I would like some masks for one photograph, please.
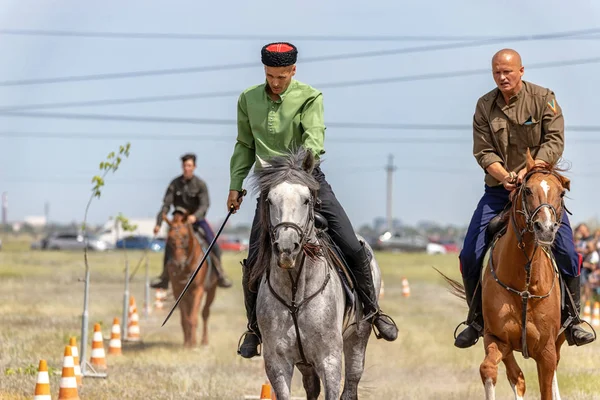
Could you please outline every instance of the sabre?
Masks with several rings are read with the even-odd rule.
[[[189,279],[186,285],[168,314],[161,326],[162,327],[167,322],[182,298],[188,289],[190,285],[200,270],[215,243],[217,239],[221,233],[229,218],[235,209],[233,205],[232,205],[223,223],[216,234],[209,246],[198,266],[194,272]],[[241,198],[245,196],[247,192],[244,188],[240,193],[238,197],[238,203]]]

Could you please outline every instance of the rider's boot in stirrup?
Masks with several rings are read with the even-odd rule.
[[[467,278],[463,277],[463,280],[467,302],[469,306],[469,310],[466,324],[468,325],[455,339],[454,345],[459,348],[467,348],[476,344],[480,336],[483,336],[483,328],[484,324],[482,310],[481,286],[477,277],[473,278]]]
[[[357,292],[363,304],[363,308],[365,319],[370,320],[374,327],[375,334],[378,339],[382,338],[388,341],[395,341],[398,335],[398,330],[396,325],[392,318],[382,312],[379,307],[376,294],[370,265],[371,259],[366,248],[361,241],[361,248],[353,258],[354,267],[353,271],[357,286]]]
[[[258,290],[254,291],[250,290],[248,283],[250,274],[250,270],[248,267],[246,260],[242,262],[243,269],[242,267],[243,273],[242,284],[244,296],[244,300],[248,322],[247,324],[248,330],[242,335],[243,341],[244,342],[239,345],[237,353],[245,358],[251,358],[260,355],[258,348],[261,343],[260,334],[257,323],[255,310]]]
[[[583,329],[581,325],[582,320],[580,318],[580,277],[572,277],[565,274],[561,274],[565,283],[566,288],[571,294],[573,301],[572,303],[567,293],[565,296],[565,305],[561,311],[561,324],[563,324],[570,318],[571,318],[565,330],[565,336],[569,346],[575,345],[580,346],[593,342],[595,339],[595,335]]]

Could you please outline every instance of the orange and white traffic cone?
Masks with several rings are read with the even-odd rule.
[[[410,289],[408,281],[404,276],[402,279],[402,293],[403,297],[409,297],[410,295]]]
[[[594,304],[592,321],[592,325],[595,327],[599,327],[600,325],[600,302],[595,302]]]
[[[74,371],[76,378],[77,384],[80,385],[82,384],[83,376],[81,370],[79,358],[78,354],[78,350],[76,342],[76,337],[72,337],[71,336],[69,345],[71,346],[71,349],[74,362]]]
[[[122,347],[120,333],[120,326],[118,318],[114,318],[113,324],[112,326],[110,342],[109,343],[108,354],[113,355],[122,355]]]
[[[65,348],[64,357],[61,380],[60,381],[59,395],[58,400],[81,400],[78,394],[77,383],[74,371],[74,362],[71,349],[71,346],[67,345]]]
[[[274,394],[274,392],[272,396],[271,386],[268,382],[264,384],[263,383],[261,390],[260,396],[260,400],[271,400],[275,399]]]
[[[139,317],[138,315],[137,308],[134,297],[130,295],[129,306],[129,313],[127,330],[127,334],[126,341],[139,341],[140,339]]]
[[[164,302],[167,296],[167,294],[166,290],[162,289],[158,288],[160,289],[156,289],[155,296],[154,308],[157,309],[163,309],[164,307]]]
[[[37,380],[35,388],[34,396],[34,400],[51,400],[51,396],[48,371],[47,364],[46,360],[40,360],[39,364]]]
[[[587,322],[590,323],[592,322],[591,311],[591,304],[589,300],[587,300],[584,307],[582,320]]]
[[[102,334],[100,324],[96,323],[94,326],[94,332],[93,337],[90,363],[95,369],[102,370],[107,370],[107,364],[106,360]]]

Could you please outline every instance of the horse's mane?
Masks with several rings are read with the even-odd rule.
[[[254,191],[259,193],[259,221],[260,237],[254,245],[259,247],[256,260],[247,260],[252,263],[249,284],[252,289],[255,282],[259,281],[271,262],[272,256],[272,245],[270,235],[270,226],[269,205],[266,201],[267,195],[272,188],[284,182],[303,185],[316,194],[319,188],[319,183],[312,175],[313,164],[306,166],[307,157],[312,159],[312,154],[302,147],[292,150],[281,156],[277,156],[268,160],[268,165],[255,169],[251,186]]]

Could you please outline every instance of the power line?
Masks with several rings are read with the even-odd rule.
[[[55,119],[78,120],[113,121],[148,123],[181,124],[202,125],[235,125],[238,123],[233,119],[225,119],[166,117],[141,116],[121,115],[97,114],[57,113],[24,112],[10,112],[1,113],[0,116],[9,117],[46,118]],[[325,125],[331,128],[362,129],[399,130],[426,130],[449,131],[471,130],[473,125],[461,124],[451,124],[383,123],[355,122],[330,122]],[[574,132],[596,132],[600,131],[600,125],[570,125],[564,129]]]
[[[194,93],[184,94],[126,98],[54,103],[43,103],[18,106],[10,106],[0,107],[0,112],[6,111],[40,109],[47,109],[73,107],[88,107],[127,104],[161,102],[180,101],[207,98],[215,98],[222,97],[239,96],[241,89],[233,91]],[[489,74],[491,73],[489,68],[478,69],[433,73],[401,76],[373,79],[366,79],[316,84],[314,86],[320,89],[331,88],[340,88],[414,81]],[[535,63],[527,66],[527,69],[538,69],[591,64],[600,62],[600,56],[591,58]]]
[[[209,40],[270,41],[276,36],[289,41],[365,41],[369,42],[378,41],[421,41],[425,42],[438,41],[460,41],[481,40],[502,39],[504,36],[478,35],[450,36],[420,35],[282,35],[278,33],[267,35],[263,34],[255,35],[215,34],[191,33],[168,33],[146,32],[115,32],[99,31],[95,32],[54,30],[8,29],[0,29],[0,35],[23,36],[41,36],[112,39],[155,39],[178,40]],[[587,35],[572,37],[578,39],[588,39]],[[598,39],[593,36],[589,38]]]
[[[38,132],[0,132],[0,137],[25,140],[33,138],[42,139],[94,140],[126,140],[149,141],[161,140],[172,141],[208,141],[232,143],[236,140],[235,135],[197,135],[189,134],[185,135],[171,134],[142,134],[120,133],[57,133],[50,132],[46,133]],[[405,138],[389,137],[372,137],[364,138],[348,137],[338,138],[329,136],[326,142],[334,142],[351,144],[358,143],[393,143],[416,144],[449,144],[470,143],[470,140],[466,138],[421,138],[409,137]]]
[[[464,48],[475,47],[510,41],[518,42],[525,41],[534,41],[561,38],[600,33],[600,28],[553,33],[509,36],[503,38],[479,40],[464,42],[411,47],[342,54],[303,58],[299,60],[299,64],[308,63],[385,56]],[[130,78],[165,75],[183,74],[203,72],[253,68],[257,66],[256,62],[243,63],[168,69],[99,74],[36,79],[0,81],[0,86],[15,86],[60,83]]]

